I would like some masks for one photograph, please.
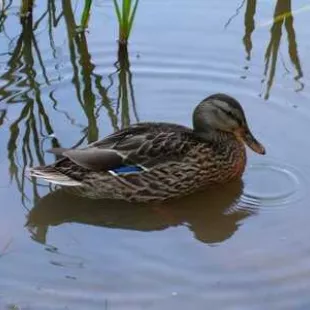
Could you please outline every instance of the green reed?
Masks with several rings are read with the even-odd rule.
[[[86,29],[88,26],[89,19],[90,15],[90,11],[92,3],[92,0],[85,0],[84,7],[82,14],[81,21],[81,27],[82,29]]]
[[[113,0],[116,13],[119,25],[119,43],[125,45],[127,44],[132,28],[139,1],[140,0],[122,0],[122,4],[120,5],[118,0]]]

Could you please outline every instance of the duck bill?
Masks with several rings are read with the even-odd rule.
[[[256,139],[253,135],[248,128],[245,131],[241,132],[239,131],[237,135],[238,136],[242,139],[244,143],[256,153],[264,155],[266,152],[264,146],[259,142]]]
[[[249,147],[255,152],[259,154],[260,154],[264,155],[266,152],[264,146],[259,142],[258,142],[248,128],[245,132],[244,137],[244,141],[248,146]]]

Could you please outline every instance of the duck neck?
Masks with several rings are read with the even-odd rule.
[[[213,129],[201,131],[194,130],[194,132],[214,150],[214,154],[218,154],[224,164],[227,163],[232,165],[233,172],[233,176],[241,176],[245,168],[246,162],[246,151],[244,143],[240,140],[232,133]]]

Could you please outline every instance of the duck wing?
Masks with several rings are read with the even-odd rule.
[[[92,171],[114,171],[117,173],[137,172],[149,169],[158,164],[173,160],[177,160],[190,150],[192,145],[195,140],[193,131],[189,128],[178,125],[166,123],[141,123],[129,127],[108,136],[104,139],[93,143],[84,149],[53,149],[49,151],[55,154],[64,156],[65,158],[55,163],[55,167],[61,167],[66,159],[69,160],[79,166]]]

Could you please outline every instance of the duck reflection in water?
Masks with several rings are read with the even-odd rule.
[[[40,199],[28,215],[27,227],[35,240],[42,243],[46,242],[48,230],[52,226],[56,226],[65,223],[78,223],[106,227],[106,228],[132,230],[146,232],[164,230],[170,227],[185,226],[191,231],[196,239],[207,244],[216,244],[224,241],[232,236],[238,229],[242,220],[253,214],[253,210],[238,208],[239,202],[243,187],[243,183],[239,180],[228,184],[216,187],[176,200],[159,204],[133,204],[125,201],[109,200],[94,200],[73,195],[64,189],[60,189],[52,192]]]

